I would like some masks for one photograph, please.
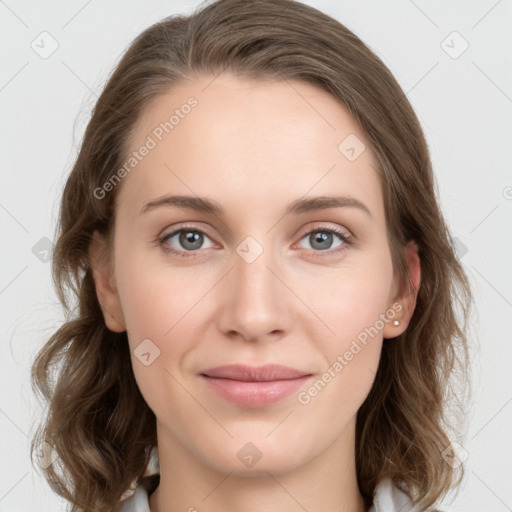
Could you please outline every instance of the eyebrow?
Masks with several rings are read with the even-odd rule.
[[[347,196],[318,196],[314,197],[308,197],[299,199],[289,204],[284,215],[293,214],[299,214],[333,208],[349,207],[358,209],[364,212],[370,217],[372,217],[371,213],[367,206],[362,202],[355,198]],[[225,214],[219,203],[204,197],[177,195],[167,195],[148,202],[142,209],[140,214],[164,206],[175,206],[181,208],[193,210],[205,213],[209,213],[221,217]]]

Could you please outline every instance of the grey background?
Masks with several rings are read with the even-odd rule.
[[[512,84],[511,47],[512,1],[390,1],[306,0],[308,4],[326,12],[353,30],[383,59],[399,81],[420,118],[430,146],[442,207],[452,232],[460,242],[459,255],[475,291],[476,311],[472,321],[473,397],[465,438],[458,440],[467,453],[467,476],[458,494],[444,501],[444,508],[453,511],[512,510],[511,463],[512,385],[510,366],[512,359],[512,275],[510,268],[512,205]],[[0,222],[3,243],[0,283],[1,338],[0,349],[0,511],[66,510],[32,466],[28,457],[29,440],[41,412],[29,386],[29,368],[35,353],[63,319],[51,282],[50,264],[45,261],[45,252],[53,240],[59,196],[93,106],[107,76],[134,37],[152,23],[176,12],[189,13],[199,1],[90,1],[47,2],[0,0],[0,149],[1,153]],[[52,37],[59,47],[44,59],[32,47],[51,49]],[[52,36],[39,36],[44,30]],[[465,40],[469,46],[462,54]]]

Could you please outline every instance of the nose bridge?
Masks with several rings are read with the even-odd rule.
[[[247,339],[257,339],[277,330],[285,329],[286,307],[286,288],[274,274],[275,270],[279,265],[274,257],[275,253],[270,246],[270,238],[265,238],[265,245],[254,237],[248,236],[236,247],[232,260],[233,269],[229,274],[224,286],[224,298],[220,315],[220,328],[226,333],[235,331]]]

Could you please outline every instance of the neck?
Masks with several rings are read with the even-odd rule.
[[[278,468],[256,471],[257,465],[249,472],[243,473],[236,469],[222,471],[207,464],[195,454],[191,453],[157,423],[159,446],[160,484],[150,497],[149,503],[151,512],[167,512],[188,511],[212,512],[220,510],[246,512],[318,512],[328,510],[335,512],[366,512],[367,508],[358,488],[355,466],[354,444],[355,418],[340,438],[314,459],[285,471]]]

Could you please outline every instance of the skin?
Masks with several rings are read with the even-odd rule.
[[[199,103],[122,181],[117,198],[113,260],[102,260],[99,255],[104,240],[96,233],[90,252],[98,296],[108,328],[116,332],[127,331],[135,376],[144,398],[156,415],[161,482],[150,498],[151,512],[236,510],[240,512],[365,511],[365,506],[357,485],[355,463],[355,417],[373,384],[384,340],[403,333],[412,315],[416,298],[413,292],[402,293],[393,270],[386,232],[384,202],[373,154],[359,125],[339,101],[315,86],[299,82],[254,81],[224,74],[217,77],[205,76],[187,80],[149,104],[133,129],[130,150],[139,149],[153,129],[193,95]],[[261,365],[271,361],[311,372],[317,380],[358,335],[395,304],[401,304],[397,327],[390,320],[307,406],[298,402],[296,393],[268,407],[249,409],[229,403],[208,388],[196,375],[203,369],[229,363]],[[155,240],[186,223],[205,232],[202,245],[188,258],[165,252]],[[371,215],[352,206],[283,216],[286,206],[296,199],[325,195],[346,195],[364,202]],[[223,217],[168,205],[140,214],[146,203],[170,193],[205,197],[217,201],[226,212]],[[307,233],[320,226],[339,229],[352,235],[352,243],[336,254],[342,240],[333,234],[331,245],[322,250]],[[348,134],[355,134],[367,147],[355,161],[349,161],[337,148]],[[144,339],[150,339],[161,353],[149,366],[143,365],[133,352]],[[235,251],[248,235],[262,246],[264,252],[250,264]],[[263,454],[253,467],[245,467],[236,454],[249,441]],[[406,254],[414,282],[419,285],[420,267],[416,245],[409,245]],[[188,253],[175,235],[163,244]]]

